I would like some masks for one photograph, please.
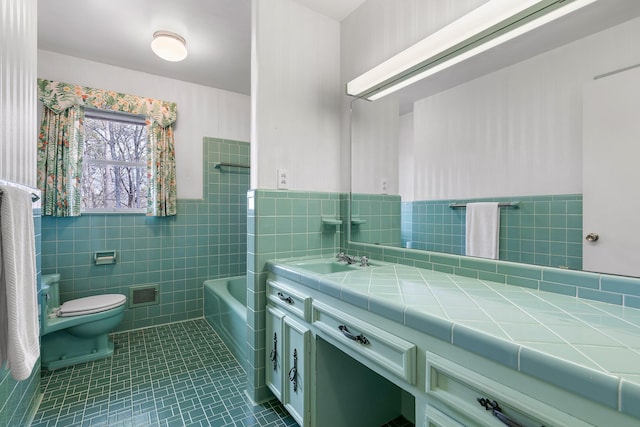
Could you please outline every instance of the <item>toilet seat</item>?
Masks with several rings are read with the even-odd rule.
[[[101,312],[121,306],[126,302],[126,296],[119,294],[106,294],[102,295],[97,295],[71,300],[64,303],[56,310],[56,315],[59,317],[64,317],[77,316]]]

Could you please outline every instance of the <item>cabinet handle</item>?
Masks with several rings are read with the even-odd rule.
[[[294,349],[293,356],[293,366],[290,370],[288,374],[290,382],[294,383],[293,384],[293,391],[296,392],[297,390],[298,383],[297,378],[297,351],[298,350]]]
[[[344,336],[351,340],[355,341],[364,345],[366,345],[370,344],[370,342],[363,334],[355,335],[352,334],[345,325],[339,325],[338,327],[341,332],[342,332]]]
[[[513,420],[503,413],[499,405],[495,400],[491,401],[485,398],[477,398],[478,403],[485,408],[486,411],[491,410],[493,415],[500,421],[507,426],[512,427],[525,427]]]
[[[278,292],[277,295],[280,299],[281,300],[286,302],[289,304],[293,304],[293,302],[294,302],[292,298],[288,296],[285,296],[282,292]]]
[[[273,368],[275,372],[277,369],[277,333],[274,333],[273,344],[273,348],[270,354],[270,359],[273,363]]]

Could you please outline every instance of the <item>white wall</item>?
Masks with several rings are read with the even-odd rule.
[[[36,154],[37,132],[36,118],[37,104],[36,72],[37,56],[37,2],[33,0],[2,0],[0,11],[0,179],[7,181],[32,187],[36,186]]]
[[[340,28],[339,23],[290,0],[277,0],[263,1],[253,0],[252,87],[252,164],[251,187],[275,189],[277,185],[276,175],[278,167],[289,171],[289,190],[340,191],[340,61]]]
[[[626,23],[556,49],[417,102],[414,109],[414,137],[416,170],[413,197],[407,194],[406,200],[427,200],[546,194],[582,193],[582,86],[597,75],[640,63],[640,50],[636,48],[640,35],[640,18]]]
[[[344,95],[344,85],[349,81],[483,4],[489,0],[450,0],[446,1],[422,0],[369,0],[341,22],[341,66],[342,92]],[[390,134],[398,131],[398,118],[379,116],[374,123],[376,127],[367,131],[355,130],[360,134],[369,133],[369,140],[352,150],[351,156],[366,156],[366,167],[357,167],[362,163],[362,158],[353,157],[350,176],[347,172],[344,179],[351,177],[350,187],[353,192],[382,193],[380,182],[386,177],[388,184],[387,193],[397,193],[400,185],[398,173],[398,147],[397,137],[389,138]],[[351,98],[343,95],[342,104],[343,126],[342,130],[343,152],[349,153],[352,119],[349,113]],[[356,101],[353,105],[353,110],[359,110],[359,104],[366,101]],[[395,102],[392,97],[388,97],[385,102]],[[372,122],[368,121],[362,125],[370,126]]]
[[[414,114],[412,112],[400,116],[399,127],[398,158],[399,167],[398,170],[398,192],[402,195],[414,195],[414,189],[415,158],[414,137]],[[402,197],[402,201],[410,201],[413,199],[406,197]]]
[[[178,198],[199,199],[203,197],[202,166],[202,137],[213,137],[244,141],[250,141],[250,97],[245,95],[105,64],[41,50],[38,53],[38,77],[158,99],[176,102],[178,107],[178,116],[175,131]]]
[[[354,102],[351,115],[351,155],[352,159],[351,170],[351,187],[353,192],[360,193],[389,194],[398,194],[398,182],[399,150],[398,143],[399,121],[399,106],[395,96],[390,96],[373,103],[361,100]]]

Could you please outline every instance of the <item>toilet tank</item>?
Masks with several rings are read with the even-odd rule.
[[[49,313],[52,309],[57,307],[60,305],[59,290],[59,286],[60,274],[51,274],[47,275],[41,275],[41,284],[42,300],[41,302],[44,313]]]

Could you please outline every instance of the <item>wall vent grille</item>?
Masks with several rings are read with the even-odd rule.
[[[142,286],[129,287],[129,308],[133,308],[142,306],[158,304],[159,302],[159,296],[158,285],[140,285]]]

